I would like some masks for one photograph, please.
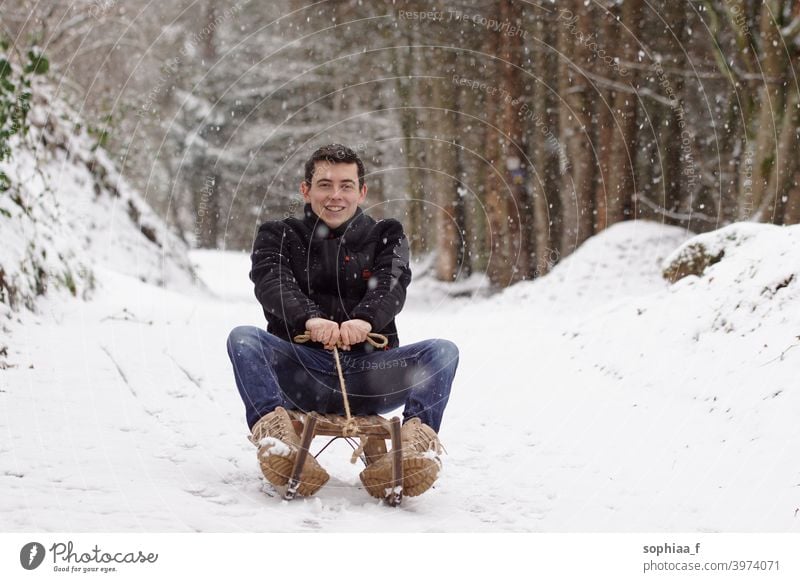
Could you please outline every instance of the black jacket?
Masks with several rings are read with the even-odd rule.
[[[387,349],[399,346],[394,318],[402,309],[411,277],[408,242],[400,222],[394,219],[375,220],[362,212],[360,206],[351,219],[331,231],[306,203],[303,220],[292,217],[279,221],[269,221],[260,226],[253,249],[250,277],[255,284],[255,295],[262,306],[268,323],[267,331],[291,342],[293,337],[305,331],[305,322],[311,317],[323,317],[340,323],[349,319],[362,319],[372,324],[372,331],[386,335],[389,341]],[[372,351],[373,347],[366,342],[353,346],[352,351]],[[316,342],[309,342],[303,345],[323,349],[323,344]]]

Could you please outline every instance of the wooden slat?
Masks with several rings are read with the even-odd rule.
[[[369,416],[359,416],[353,417],[358,427],[358,436],[371,437],[376,437],[386,439],[391,438],[388,426],[388,420],[380,416],[374,415]],[[337,415],[316,413],[317,421],[315,434],[321,436],[345,436],[344,431],[346,423],[346,417]],[[295,410],[289,410],[288,412],[291,418],[304,423],[307,415],[305,413]]]

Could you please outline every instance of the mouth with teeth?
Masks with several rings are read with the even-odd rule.
[[[325,206],[325,209],[329,212],[333,213],[337,213],[342,211],[346,208],[343,206],[336,206],[330,205],[332,206]]]

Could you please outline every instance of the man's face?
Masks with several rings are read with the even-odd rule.
[[[336,228],[354,216],[359,204],[365,200],[367,189],[366,183],[360,190],[358,186],[358,166],[354,163],[332,163],[324,161],[316,161],[311,187],[304,180],[300,187],[305,202],[310,203],[312,209],[329,228]]]

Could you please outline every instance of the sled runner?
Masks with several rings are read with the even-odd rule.
[[[329,444],[338,438],[360,438],[361,445],[355,449],[351,459],[354,463],[360,456],[366,467],[387,453],[386,440],[391,440],[391,453],[393,457],[392,482],[385,501],[391,506],[398,506],[402,499],[402,484],[403,480],[400,429],[401,423],[398,417],[387,419],[379,415],[350,417],[312,412],[306,413],[296,410],[287,410],[296,430],[301,437],[300,449],[295,461],[284,498],[289,501],[295,497],[311,442],[315,436],[326,436],[335,437],[320,451],[320,455]]]
[[[386,439],[391,440],[392,468],[392,481],[385,500],[391,506],[397,506],[401,503],[403,478],[402,459],[401,423],[399,417],[394,417],[390,420],[378,415],[360,416],[353,417],[350,412],[349,402],[337,347],[333,347],[333,352],[346,412],[344,416],[312,412],[306,413],[295,410],[287,411],[295,426],[295,430],[301,437],[301,443],[288,484],[284,499],[290,500],[295,497],[311,442],[315,436],[330,436],[334,437],[320,452],[337,438],[360,438],[361,444],[354,451],[350,462],[354,462],[361,456],[366,467],[387,454]],[[380,350],[388,344],[388,339],[381,334],[369,333],[366,341]],[[294,337],[295,342],[304,343],[310,340],[310,335],[306,333]]]

